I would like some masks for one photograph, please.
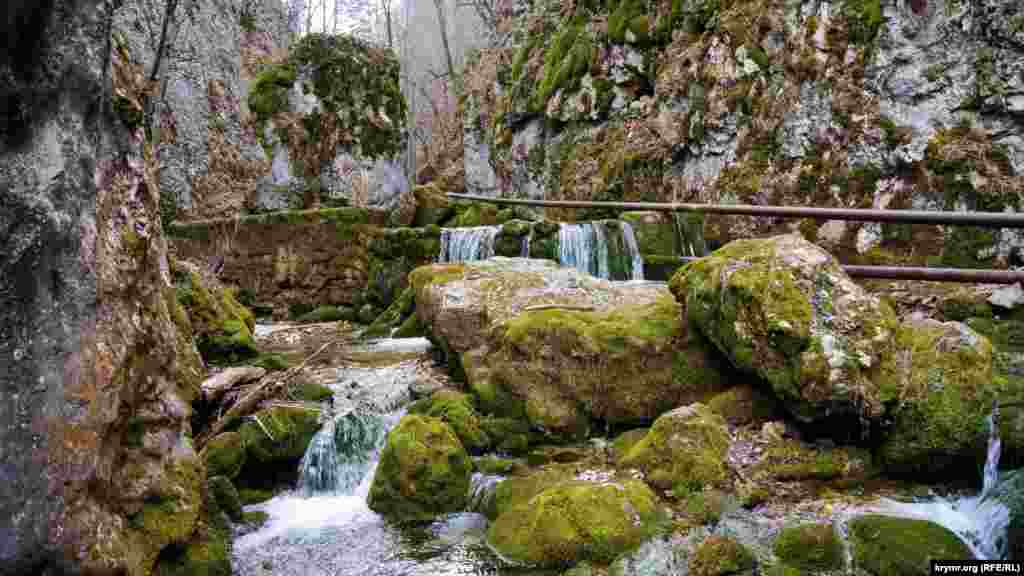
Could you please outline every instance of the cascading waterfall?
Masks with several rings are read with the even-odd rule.
[[[338,494],[352,494],[362,481],[375,461],[377,453],[382,447],[390,424],[389,417],[376,414],[357,414],[350,412],[335,417],[325,424],[311,441],[301,462],[298,487],[303,495],[308,496]]]
[[[493,504],[498,484],[504,480],[503,476],[491,474],[485,474],[477,472],[472,475],[470,480],[469,499],[467,510],[486,515],[487,511]]]
[[[498,226],[482,226],[467,228],[443,228],[441,232],[441,245],[439,257],[439,262],[443,263],[485,260],[494,256],[494,240],[502,228]]]
[[[983,478],[983,487],[978,495],[960,498],[936,497],[929,501],[911,503],[883,500],[880,512],[926,519],[943,526],[955,533],[966,543],[978,559],[998,560],[1007,557],[1007,531],[1009,524],[1009,509],[1000,501],[999,492],[1014,488],[1002,486],[997,468],[1001,451],[1001,442],[998,432],[998,410],[996,406],[987,420],[989,435]]]
[[[521,240],[521,246],[520,257],[528,258],[530,254],[530,243],[531,239],[532,231],[531,232],[523,236]]]
[[[622,234],[626,247],[627,253],[631,255],[631,280],[644,280],[644,261],[639,249],[638,244],[631,225],[627,222],[621,222]]]
[[[612,279],[612,271],[609,259],[625,256],[630,264],[629,278],[636,280],[643,280],[643,262],[633,230],[628,223],[618,221],[608,222],[598,221],[574,224],[562,223],[559,229],[559,261],[561,265],[572,267],[602,279]],[[617,226],[621,233],[621,238],[611,235],[606,228]],[[608,241],[611,236],[615,241]]]

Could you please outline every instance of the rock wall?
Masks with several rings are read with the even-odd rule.
[[[1024,182],[1024,9],[1012,0],[958,2],[953,0],[723,1],[611,0],[582,3],[530,3],[511,22],[514,30],[512,47],[494,47],[470,67],[466,77],[476,77],[465,103],[467,189],[484,193],[494,181],[502,193],[524,198],[677,201],[949,210],[1019,211],[1024,207],[1016,193]],[[927,262],[952,266],[1005,265],[1020,262],[1021,237],[1016,231],[729,217],[714,217],[705,222],[706,237],[721,244],[733,238],[795,230],[850,260],[868,263]],[[548,217],[588,219],[584,211],[548,211]]]
[[[205,473],[191,445],[188,415],[203,367],[189,336],[181,333],[172,319],[175,308],[158,208],[159,186],[154,157],[144,152],[141,127],[134,121],[140,113],[141,75],[110,37],[113,15],[107,2],[84,0],[72,3],[7,2],[3,29],[12,49],[0,55],[0,97],[16,105],[0,113],[0,224],[7,248],[0,255],[0,391],[6,400],[0,408],[0,574],[70,573],[147,575],[163,547],[188,540],[200,513],[200,485]]]
[[[179,2],[168,30],[167,44],[155,88],[159,95],[154,110],[154,136],[161,159],[159,174],[165,220],[221,216],[239,213],[254,193],[260,179],[270,174],[270,162],[258,144],[246,103],[250,83],[262,63],[281,56],[289,41],[285,18],[280,3],[273,0],[217,0],[200,2]],[[150,77],[159,44],[167,0],[130,0],[115,11],[114,38]]]

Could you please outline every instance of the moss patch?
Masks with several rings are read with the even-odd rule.
[[[221,433],[208,441],[201,451],[201,455],[206,465],[209,476],[224,476],[232,480],[237,476],[245,462],[246,452],[242,437],[236,432],[231,431]]]
[[[856,518],[849,523],[849,534],[854,565],[875,576],[924,576],[930,574],[930,560],[974,558],[968,547],[947,529],[928,521],[875,515],[867,515]]]
[[[837,537],[832,526],[828,524],[807,524],[784,529],[775,540],[774,547],[775,555],[787,565],[799,568],[806,571],[821,571],[841,568],[843,563],[843,552],[841,543]]]
[[[707,537],[696,549],[689,563],[689,572],[694,576],[724,576],[730,574],[735,574],[753,568],[755,564],[754,556],[746,547],[729,537],[716,535]]]
[[[436,392],[429,398],[418,401],[409,407],[408,412],[412,414],[419,414],[441,419],[449,425],[465,448],[471,453],[479,453],[487,449],[490,445],[490,439],[481,426],[481,419],[475,407],[471,396],[467,394],[448,389],[443,389]]]

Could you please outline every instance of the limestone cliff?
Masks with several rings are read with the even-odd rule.
[[[1024,7],[1014,0],[836,0],[597,0],[573,2],[520,2],[507,24],[513,31],[511,44],[482,51],[467,70],[465,156],[468,191],[556,199],[679,201],[951,210],[1019,211],[1024,154]],[[713,242],[792,229],[855,260],[878,263],[929,261],[951,266],[1002,265],[1020,260],[1021,237],[1012,231],[727,217],[708,219],[705,232]],[[587,219],[585,210],[559,215]]]
[[[172,318],[180,313],[170,284],[166,245],[159,216],[159,187],[153,148],[145,145],[140,123],[144,73],[112,37],[113,3],[94,0],[72,2],[7,2],[4,34],[11,46],[0,57],[0,98],[16,105],[0,112],[0,226],[5,243],[0,260],[0,406],[0,574],[67,573],[148,575],[162,548],[189,540],[201,512],[200,486],[206,474],[190,443],[189,404],[201,378],[201,362],[189,335],[180,333]]]

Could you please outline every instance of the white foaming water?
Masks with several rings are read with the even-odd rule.
[[[470,481],[468,509],[470,511],[483,514],[491,504],[494,498],[497,485],[504,480],[504,476],[489,474],[485,474],[477,472],[472,474]]]
[[[441,247],[438,261],[442,263],[485,260],[494,256],[494,240],[502,228],[496,226],[482,226],[467,228],[443,228],[441,232]]]
[[[953,532],[965,542],[978,559],[996,560],[1006,558],[1006,536],[1010,518],[1008,508],[996,499],[988,497],[999,484],[998,465],[1001,447],[997,424],[998,412],[995,408],[988,419],[989,436],[982,491],[978,495],[960,498],[950,498],[936,497],[931,501],[909,503],[883,499],[876,512],[929,520],[945,527]]]

